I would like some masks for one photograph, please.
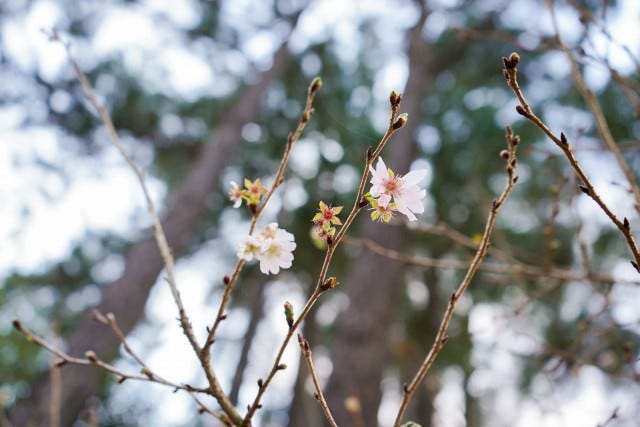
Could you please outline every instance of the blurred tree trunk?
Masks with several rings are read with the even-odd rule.
[[[182,183],[170,197],[162,223],[170,246],[177,258],[188,250],[198,224],[206,210],[205,202],[209,193],[217,190],[220,173],[234,155],[241,141],[241,128],[245,123],[256,119],[260,110],[260,100],[267,87],[279,76],[290,56],[285,42],[275,54],[272,67],[261,75],[258,83],[248,87],[220,122],[210,140],[203,148],[193,167],[187,173]],[[123,276],[113,283],[104,287],[101,302],[96,308],[103,313],[114,313],[123,332],[127,335],[142,318],[149,293],[164,266],[155,242],[150,236],[133,245],[128,253]],[[100,392],[100,374],[96,368],[65,365],[62,369],[63,387],[61,425],[71,425],[85,406],[88,398]],[[69,337],[67,351],[73,356],[82,357],[87,350],[94,350],[101,359],[110,360],[117,355],[119,342],[113,333],[103,325],[91,320],[89,313]],[[47,375],[43,375],[33,384],[30,396],[16,405],[11,415],[12,423],[17,426],[47,425],[50,387]]]
[[[357,425],[357,420],[345,407],[345,399],[352,395],[358,398],[361,404],[363,421],[366,426],[376,426],[378,409],[381,398],[380,384],[391,355],[388,328],[397,317],[404,286],[404,266],[363,250],[358,259],[353,261],[350,269],[341,280],[350,301],[349,309],[340,317],[332,347],[332,357],[334,368],[325,392],[329,406],[339,425]],[[388,166],[398,173],[406,173],[415,157],[414,134],[421,116],[421,105],[433,76],[429,62],[429,45],[421,38],[422,30],[427,14],[422,7],[422,13],[416,25],[408,33],[409,76],[403,95],[401,110],[409,114],[409,122],[392,139],[383,154]],[[367,219],[358,232],[359,236],[383,242],[385,247],[401,251],[408,250],[406,230],[402,227],[395,227],[373,222]]]

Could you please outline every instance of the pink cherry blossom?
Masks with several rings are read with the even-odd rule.
[[[382,208],[386,208],[390,204],[392,199],[395,204],[398,211],[407,216],[410,221],[417,219],[414,213],[424,213],[424,207],[421,200],[426,196],[426,190],[420,188],[417,184],[426,177],[427,171],[423,170],[412,171],[404,176],[394,174],[394,172],[386,166],[382,158],[380,156],[375,169],[371,166],[369,167],[372,175],[370,194]]]

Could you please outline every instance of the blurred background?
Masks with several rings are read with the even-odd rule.
[[[447,344],[415,396],[405,418],[427,426],[637,426],[640,415],[640,280],[622,236],[584,193],[560,151],[514,111],[515,98],[505,84],[500,57],[516,50],[521,54],[520,82],[532,106],[556,134],[563,130],[597,189],[618,216],[628,218],[634,231],[640,224],[627,181],[598,135],[594,119],[574,85],[569,57],[560,50],[548,2],[529,0],[355,0],[180,1],[145,0],[5,0],[0,3],[0,347],[0,425],[47,425],[51,356],[11,329],[13,316],[74,356],[91,349],[126,372],[138,371],[109,329],[90,319],[93,306],[114,313],[133,346],[155,371],[177,382],[203,386],[205,379],[176,321],[177,311],[161,274],[162,264],[149,234],[150,219],[135,180],[84,97],[60,43],[52,43],[41,30],[55,28],[71,43],[71,52],[109,110],[129,153],[143,169],[177,259],[176,280],[200,340],[215,316],[223,288],[222,277],[233,270],[237,241],[248,232],[250,212],[232,208],[227,195],[230,181],[259,178],[270,185],[288,136],[302,111],[307,84],[317,75],[324,79],[312,120],[293,152],[285,183],[270,203],[261,224],[276,220],[297,239],[294,267],[275,276],[263,276],[254,264],[244,269],[213,351],[213,366],[238,409],[254,399],[257,379],[266,375],[287,327],[281,311],[285,299],[301,309],[316,279],[324,252],[310,240],[311,219],[320,201],[351,208],[367,147],[376,145],[388,122],[390,90],[402,91],[409,121],[382,153],[387,165],[397,172],[428,169],[425,212],[416,223],[374,224],[363,211],[329,271],[342,283],[320,300],[303,326],[330,406],[339,425],[392,425],[402,394],[402,385],[412,377],[429,349],[450,295],[464,275],[494,199],[507,179],[499,152],[506,147],[503,128],[510,124],[521,137],[517,187],[500,213],[489,255],[453,316]],[[632,170],[640,172],[640,103],[639,99],[640,5],[637,1],[553,1],[560,35],[600,103],[612,132]],[[127,381],[122,384],[94,368],[63,367],[62,425],[139,426],[219,426],[219,421],[199,413],[190,396],[161,386]],[[295,342],[284,355],[289,368],[276,376],[257,416],[256,426],[321,426],[324,422]],[[385,248],[405,257],[400,262],[380,254]]]

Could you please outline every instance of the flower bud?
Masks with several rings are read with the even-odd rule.
[[[292,304],[288,301],[287,300],[284,304],[284,311],[286,320],[289,327],[290,328],[291,328],[294,322],[294,315],[293,308]]]
[[[309,93],[312,94],[314,93],[321,88],[323,83],[321,78],[319,77],[317,77],[313,79],[309,87]]]
[[[393,123],[392,128],[395,130],[399,129],[405,125],[408,119],[408,113],[401,113],[397,118],[395,122]]]

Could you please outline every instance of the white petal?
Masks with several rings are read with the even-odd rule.
[[[427,175],[428,170],[420,169],[422,170],[417,170],[411,171],[401,178],[406,185],[415,185],[421,181],[424,180]]]

